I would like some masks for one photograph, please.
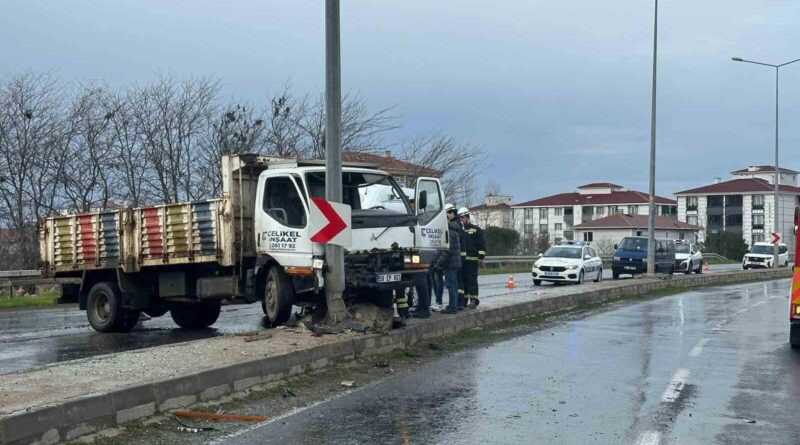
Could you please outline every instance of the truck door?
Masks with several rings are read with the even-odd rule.
[[[429,262],[436,250],[449,247],[448,232],[448,223],[444,208],[444,198],[439,180],[434,178],[419,178],[416,183],[415,200],[416,213],[418,218],[417,230],[415,230],[415,246],[421,250],[424,262]]]
[[[295,179],[290,174],[272,174],[265,172],[259,180],[259,190],[257,198],[261,205],[257,206],[256,217],[256,244],[258,252],[270,255],[284,267],[294,266],[305,267],[310,267],[312,262],[312,244],[307,233],[308,219],[308,210],[306,201],[302,198],[303,194]]]

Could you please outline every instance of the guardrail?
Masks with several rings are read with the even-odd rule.
[[[8,298],[14,297],[15,289],[19,287],[27,287],[39,285],[53,285],[76,284],[80,284],[81,278],[42,278],[40,270],[11,270],[7,271],[0,271],[0,289],[6,288]]]
[[[494,268],[499,269],[509,265],[531,265],[540,257],[531,255],[533,256],[489,256],[485,257],[480,266],[483,269],[490,269]]]

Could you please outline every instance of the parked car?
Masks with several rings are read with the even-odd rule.
[[[751,247],[749,251],[744,255],[742,262],[743,269],[758,268],[773,268],[774,245],[767,242],[755,242]],[[778,263],[780,267],[784,267],[788,266],[788,249],[785,243],[778,244],[779,252]]]
[[[622,241],[615,249],[612,265],[612,277],[617,280],[620,275],[626,274],[633,276],[647,272],[648,237],[626,237]],[[656,246],[654,270],[657,273],[665,273],[671,275],[675,272],[675,256],[674,241],[665,239],[655,239]]]
[[[532,270],[533,284],[539,286],[542,281],[557,282],[571,282],[579,284],[583,283],[585,279],[591,279],[596,282],[602,281],[602,261],[593,247],[579,244],[568,244],[550,247],[534,264]]]
[[[703,257],[697,245],[683,240],[674,240],[675,256],[675,271],[691,274],[693,272],[698,274],[702,273],[703,265]]]

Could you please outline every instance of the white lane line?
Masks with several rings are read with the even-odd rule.
[[[765,301],[760,301],[751,305],[753,307],[761,306],[761,305],[765,304]]]
[[[736,311],[736,315],[739,315],[747,311],[749,309],[747,308],[744,308],[740,309]]]
[[[676,401],[680,395],[681,392],[685,386],[686,381],[689,375],[689,369],[679,369],[674,374],[661,398],[662,402],[671,403]]]
[[[774,299],[779,298],[779,295],[772,295],[770,298],[770,300]]]
[[[637,445],[656,445],[660,444],[660,433],[655,431],[649,431],[642,434],[637,442]]]
[[[690,350],[689,355],[691,357],[695,357],[699,356],[702,353],[703,347],[711,340],[707,338],[702,338],[704,339],[699,340],[697,344]]]

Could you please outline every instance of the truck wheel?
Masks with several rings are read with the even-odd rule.
[[[291,283],[280,267],[274,266],[267,272],[262,308],[271,324],[274,326],[281,325],[290,319],[293,302],[293,291]]]
[[[96,331],[105,333],[114,332],[130,332],[137,323],[139,315],[139,311],[128,311],[124,309],[123,304],[122,293],[116,284],[111,282],[101,282],[94,285],[90,291],[87,300],[87,317],[90,324]]]
[[[795,321],[790,323],[790,346],[794,349],[800,348],[800,322]]]
[[[157,305],[153,305],[149,307],[142,312],[153,318],[160,317],[164,315],[169,311],[169,307],[166,305],[161,304]]]
[[[394,295],[394,291],[390,289],[391,290],[376,290],[375,293],[376,299],[375,304],[382,308],[393,308],[395,301]]]
[[[218,319],[220,312],[220,305],[217,301],[210,303],[203,303],[179,305],[173,306],[170,310],[171,317],[176,324],[182,328],[187,329],[201,329],[206,328],[214,324]]]

